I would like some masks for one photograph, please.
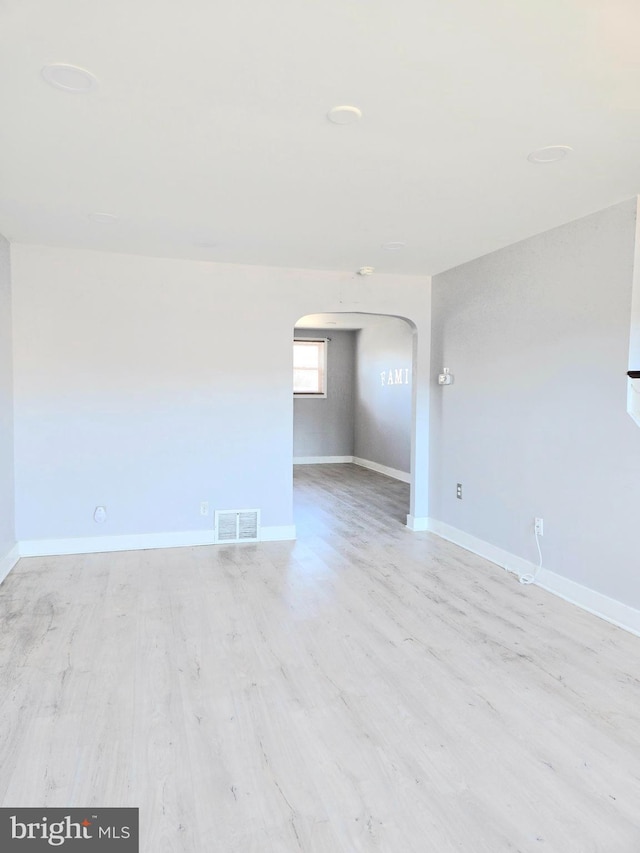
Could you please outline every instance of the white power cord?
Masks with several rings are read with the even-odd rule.
[[[541,548],[539,540],[539,536],[537,532],[535,532],[535,537],[539,555],[539,562],[538,566],[533,574],[531,573],[525,574],[519,577],[519,582],[523,584],[530,584],[534,583],[538,573],[542,567],[542,563],[543,561]]]

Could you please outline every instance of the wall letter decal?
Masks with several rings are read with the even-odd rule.
[[[396,368],[383,371],[380,373],[381,383],[382,386],[401,385],[410,385],[410,368]]]

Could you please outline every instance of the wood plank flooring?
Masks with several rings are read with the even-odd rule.
[[[402,525],[408,509],[408,486],[354,465],[295,467],[298,541],[21,560],[0,588],[0,804],[7,806],[139,806],[143,853],[374,853],[507,853],[638,853],[640,849],[640,640],[534,587],[520,585],[514,576],[428,533],[412,533]]]

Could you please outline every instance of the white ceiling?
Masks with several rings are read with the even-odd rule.
[[[340,0],[235,0],[223,3],[201,0],[3,0],[0,4],[0,230],[9,240],[241,263],[353,271],[366,264],[384,272],[431,274],[637,194],[640,189],[640,3],[636,0]],[[90,95],[70,94],[50,87],[40,75],[43,65],[56,61],[90,69],[100,84]],[[528,162],[527,155],[539,146],[571,145],[575,152],[562,162],[542,166]],[[338,104],[356,104],[364,115],[358,125],[336,126],[326,119],[327,111]],[[100,225],[87,219],[90,212],[117,213],[119,221]],[[381,248],[389,240],[407,243],[401,252]]]

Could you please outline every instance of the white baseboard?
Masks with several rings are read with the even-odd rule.
[[[307,457],[294,457],[293,462],[294,465],[328,464],[343,463],[352,463],[377,472],[401,481],[407,483],[411,483],[411,474],[368,460],[359,457],[349,456],[309,456]]]
[[[289,525],[287,526],[279,526],[261,527],[260,532],[260,541],[281,541],[296,540],[296,529],[295,525]]]
[[[4,580],[17,563],[20,557],[19,545],[16,543],[13,547],[4,557],[0,558],[0,583]]]
[[[430,524],[432,520],[426,517],[416,517],[411,515],[407,515],[406,527],[415,532],[427,531],[431,530]]]
[[[401,481],[407,483],[411,483],[411,476],[410,474],[372,461],[357,457],[353,457],[351,461],[360,466],[377,472]]]
[[[634,608],[549,570],[542,568],[537,574],[535,584],[555,595],[595,615],[632,633],[640,636],[640,610]],[[428,519],[428,530],[457,545],[490,561],[519,576],[536,573],[537,565],[460,530],[435,519]]]
[[[555,595],[636,635],[640,637],[640,611],[627,605],[569,579],[543,568],[537,576],[535,583],[539,586]]]
[[[428,523],[428,530],[451,542],[496,564],[503,568],[520,576],[535,573],[537,566],[528,561],[463,531],[437,520],[429,518]]]
[[[293,457],[293,465],[331,464],[340,463],[354,463],[354,456],[304,456],[302,457]]]
[[[154,534],[119,535],[115,536],[21,541],[18,545],[20,557],[99,553],[132,550],[142,550],[222,544],[215,541],[213,528],[205,530]],[[285,526],[260,527],[260,541],[275,541],[296,539],[295,525]]]

